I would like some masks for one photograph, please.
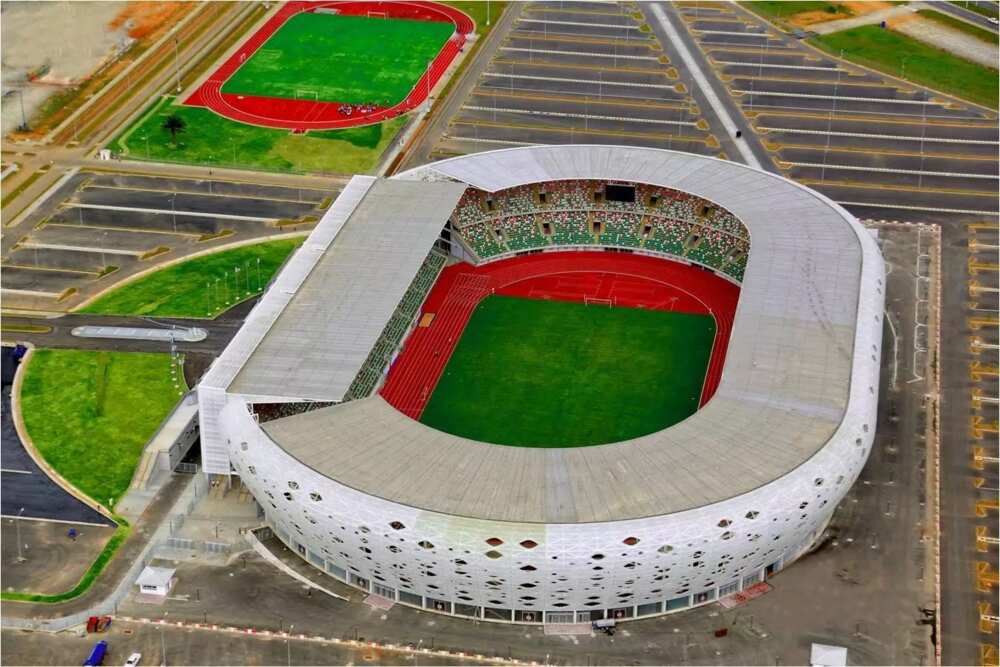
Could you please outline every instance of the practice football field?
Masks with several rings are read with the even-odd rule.
[[[406,97],[455,29],[452,23],[312,13],[295,14],[285,23],[226,81],[221,90],[225,93],[360,104],[394,105]]]
[[[715,334],[715,323],[711,316],[500,296],[485,298],[474,312],[420,419],[424,424],[440,430],[478,440],[505,445],[560,447],[609,443],[650,433],[682,420],[697,409]]]

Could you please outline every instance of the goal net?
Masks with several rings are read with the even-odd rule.
[[[376,11],[370,10],[366,13],[368,18],[376,18],[387,19],[387,12],[383,11]]]
[[[585,296],[585,305],[591,305],[613,307],[614,305],[614,298],[601,298],[591,297]]]
[[[296,99],[309,99],[314,101],[318,101],[318,91],[311,89],[295,89],[295,95]]]

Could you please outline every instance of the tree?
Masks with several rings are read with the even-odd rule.
[[[175,113],[173,113],[164,120],[162,128],[171,134],[172,142],[176,144],[176,139],[177,135],[186,129],[186,121],[181,117]]]

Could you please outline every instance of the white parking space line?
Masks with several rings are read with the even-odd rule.
[[[464,109],[479,111],[503,113],[518,113],[532,115],[552,117],[621,121],[656,124],[691,126],[697,126],[695,121],[677,121],[665,119],[657,119],[615,116],[544,111],[523,109],[465,105]]]
[[[860,97],[840,95],[827,95],[803,93],[794,93],[760,90],[752,90],[734,89],[733,93],[751,94],[755,96],[764,96],[834,100],[841,101],[855,101],[877,103],[919,105],[940,106],[940,103],[921,100],[912,100],[889,98],[867,97]]]
[[[696,32],[702,34],[714,34],[723,35],[740,36],[764,38],[769,38],[769,33],[760,33],[735,31],[706,30],[695,28],[691,28],[691,32]]]
[[[452,136],[448,137],[448,138],[459,141],[464,141],[476,143],[485,143],[518,146],[536,146],[549,145],[544,143],[510,140],[490,139],[474,137]]]
[[[522,75],[498,72],[484,72],[484,76],[503,78],[576,83],[591,84],[609,86],[621,86],[642,88],[665,89],[675,90],[675,86],[671,84],[652,84],[632,82],[625,82],[603,79],[586,79],[555,77],[551,77],[528,75]]]
[[[997,210],[991,211],[949,208],[929,207],[910,205],[859,202],[836,200],[837,203],[843,206],[857,206],[892,209],[946,213],[953,213],[977,215],[982,215],[996,217],[1000,214]]]
[[[116,255],[133,256],[138,257],[145,254],[145,250],[137,251],[112,248],[105,248],[98,246],[85,246],[66,244],[51,244],[28,241],[20,244],[20,248],[64,250]]]
[[[1000,180],[1000,175],[994,174],[976,174],[934,171],[913,170],[894,168],[884,168],[860,166],[782,161],[785,163],[793,166],[822,168],[836,170],[847,170],[886,173],[894,173],[916,175],[962,178],[994,180]]]
[[[44,291],[34,290],[16,289],[14,288],[0,287],[0,292],[11,294],[47,298],[52,298],[54,299],[59,297],[61,293],[46,292]]]
[[[243,220],[247,221],[270,222],[277,218],[254,216],[188,211],[182,210],[120,206],[108,205],[88,204],[76,202],[66,202],[64,206],[76,208],[117,211],[138,212],[157,214],[180,215],[191,217],[201,217],[217,219]]]
[[[659,4],[651,4],[651,9],[657,20],[680,55],[687,69],[717,115],[729,136],[735,136],[737,128],[735,123],[710,84],[696,59],[692,55],[672,22]],[[736,140],[735,144],[746,163],[761,170],[762,166],[744,141]]]
[[[836,72],[837,68],[833,67],[798,65],[786,65],[763,63],[762,66],[760,62],[738,61],[726,61],[714,60],[715,64],[729,66],[741,66],[761,68],[800,70],[815,71]]]
[[[503,46],[498,50],[503,51],[559,55],[563,55],[587,57],[599,57],[613,59],[622,59],[652,61],[658,62],[658,58],[654,56],[630,55],[577,51],[572,51],[553,49],[541,49]]]
[[[564,21],[545,19],[539,19],[519,18],[518,23],[533,23],[577,26],[595,28],[610,28],[630,30],[638,30],[639,26],[635,25],[613,24],[607,24],[590,22],[568,21]]]
[[[30,475],[32,471],[3,468],[0,468],[0,472],[4,473],[25,474]]]
[[[973,144],[978,145],[998,145],[999,141],[948,138],[938,137],[926,137],[907,135],[894,135],[832,131],[758,126],[756,130],[762,130],[780,132],[791,134],[824,135],[849,137],[881,139],[905,141],[920,141],[936,143]]]

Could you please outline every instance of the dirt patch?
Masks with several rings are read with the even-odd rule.
[[[869,0],[863,1],[848,1],[839,3],[852,10],[854,16],[861,16],[876,11],[893,8],[894,4],[888,2]]]
[[[108,25],[109,30],[116,31],[123,28],[127,30],[128,36],[134,39],[141,39],[147,36],[157,28],[166,25],[171,25],[181,14],[188,3],[178,2],[141,2],[128,2],[125,7]]]
[[[821,10],[809,11],[795,14],[788,19],[789,23],[797,27],[805,27],[819,23],[843,19],[852,17],[850,14],[840,12],[832,13]]]

